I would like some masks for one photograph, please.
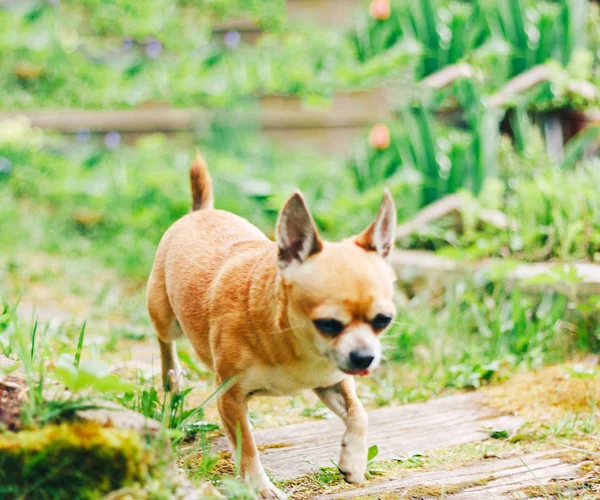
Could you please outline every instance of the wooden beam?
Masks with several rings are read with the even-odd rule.
[[[0,112],[0,121],[22,116],[29,118],[35,127],[69,133],[74,133],[83,129],[100,132],[114,130],[122,132],[139,133],[185,131],[204,126],[212,121],[216,114],[222,117],[225,113],[232,122],[250,120],[257,120],[265,130],[283,129],[328,128],[348,128],[365,127],[377,121],[391,117],[391,106],[392,95],[386,88],[371,92],[357,92],[341,93],[335,96],[330,105],[322,107],[311,107],[304,104],[300,99],[281,96],[269,96],[261,99],[258,112],[198,109],[177,109],[166,106],[147,107],[129,110],[50,110],[36,111],[32,110]]]

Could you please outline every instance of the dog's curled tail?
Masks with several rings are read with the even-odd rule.
[[[213,208],[214,200],[213,195],[212,180],[206,163],[198,149],[190,170],[190,175],[191,187],[193,199],[191,211]]]

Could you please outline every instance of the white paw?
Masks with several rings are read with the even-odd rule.
[[[346,482],[356,484],[361,483],[365,480],[365,476],[367,467],[367,458],[368,452],[366,436],[346,433],[342,441],[342,448],[338,465],[339,470]]]
[[[175,369],[170,369],[167,374],[168,378],[168,390],[174,393],[179,393],[183,391],[184,385],[184,378],[185,372],[179,367]]]
[[[264,487],[259,490],[259,499],[264,500],[287,500],[287,495],[273,485],[271,485]]]

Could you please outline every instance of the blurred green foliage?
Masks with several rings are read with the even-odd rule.
[[[50,136],[30,127],[26,121],[9,121],[0,126],[0,208],[0,231],[4,235],[2,243],[3,251],[31,248],[54,253],[84,255],[92,253],[121,272],[137,278],[145,278],[161,235],[173,221],[188,212],[191,203],[188,174],[193,152],[189,144],[179,147],[160,134],[146,136],[133,147],[123,144],[113,151],[93,138],[83,143]],[[361,231],[375,216],[384,189],[379,184],[362,191],[355,189],[351,172],[342,162],[299,151],[293,155],[271,145],[253,130],[232,129],[215,125],[202,148],[215,179],[217,206],[245,216],[272,236],[278,210],[295,188],[302,189],[314,212],[318,224],[326,236],[335,237]],[[386,182],[394,196],[402,201],[399,208],[400,216],[405,217],[413,213],[421,202],[413,186],[420,181],[412,176],[398,176]],[[28,227],[22,234],[14,227]]]
[[[386,340],[389,345],[386,351],[393,360],[424,366],[425,377],[445,387],[474,388],[502,379],[509,371],[519,366],[529,368],[562,361],[578,349],[596,349],[599,341],[597,316],[578,310],[567,296],[549,288],[537,296],[523,292],[519,288],[507,289],[502,283],[502,278],[492,281],[484,275],[477,275],[473,279],[459,282],[447,289],[440,300],[432,302],[427,293],[414,299],[408,307],[401,308],[396,319],[399,327],[395,327]]]
[[[146,102],[165,102],[178,106],[210,105],[219,106],[231,105],[239,99],[246,99],[266,94],[330,95],[334,90],[366,84],[378,76],[401,77],[416,59],[418,52],[413,46],[401,47],[366,64],[360,64],[354,56],[351,44],[345,35],[329,30],[295,26],[293,30],[282,28],[281,2],[239,2],[238,9],[222,1],[198,1],[106,2],[98,0],[75,1],[54,5],[40,0],[0,8],[0,83],[5,91],[0,99],[1,107],[17,109],[36,107],[127,107]],[[255,46],[240,45],[239,33],[232,31],[220,42],[211,37],[216,18],[214,13],[255,14],[268,31]]]
[[[366,144],[357,145],[357,154],[349,166],[354,171],[356,184],[359,189],[384,182],[401,170],[410,169],[419,172],[422,179],[421,204],[426,205],[460,189],[468,189],[477,194],[482,190],[486,178],[497,176],[497,150],[500,133],[499,127],[502,114],[496,110],[484,105],[479,90],[471,80],[460,80],[454,84],[452,92],[464,111],[454,123],[439,119],[436,113],[441,107],[439,102],[425,103],[402,107],[399,112],[399,118],[391,123],[391,143],[389,147],[378,149]]]
[[[137,432],[104,427],[96,423],[83,423],[73,425],[63,424],[15,433],[0,434],[0,494],[3,498],[60,499],[76,498],[81,499],[97,498],[119,488],[150,480],[164,462],[157,450],[147,446]]]
[[[13,109],[130,107],[154,101],[179,106],[244,104],[266,94],[296,95],[317,103],[341,90],[388,85],[422,78],[455,62],[469,62],[475,69],[474,78],[459,80],[438,92],[419,92],[406,98],[389,126],[390,140],[357,141],[351,158],[327,158],[317,152],[275,147],[251,123],[239,123],[224,112],[206,125],[201,147],[214,179],[217,207],[245,216],[272,237],[278,211],[293,189],[302,189],[325,237],[335,239],[361,231],[374,217],[385,185],[396,199],[400,221],[409,218],[422,207],[449,194],[459,193],[463,202],[460,224],[444,219],[421,227],[401,244],[407,248],[431,249],[453,258],[509,257],[528,260],[600,260],[600,176],[597,161],[579,159],[599,132],[592,127],[568,145],[562,158],[549,157],[538,130],[529,122],[525,109],[563,106],[588,107],[591,103],[566,91],[566,81],[597,79],[600,41],[597,6],[589,6],[584,0],[531,1],[396,0],[388,20],[369,19],[366,9],[358,15],[356,28],[345,33],[286,22],[283,1],[235,0],[84,0],[0,2],[0,106]],[[114,130],[102,139],[83,130],[74,137],[56,136],[31,128],[26,119],[0,123],[0,226],[3,276],[20,276],[18,267],[48,253],[65,259],[89,258],[73,268],[82,282],[90,280],[92,266],[113,268],[140,289],[148,274],[158,242],[167,227],[190,210],[188,171],[194,150],[189,141],[153,133],[129,146]],[[478,275],[449,287],[441,298],[426,291],[402,306],[386,341],[391,360],[400,361],[417,377],[407,391],[427,396],[447,388],[474,388],[501,378],[508,370],[564,360],[579,349],[597,350],[599,337],[597,320],[598,296],[579,302],[572,288],[579,278],[564,267],[536,279],[548,289],[536,296],[503,286],[501,268],[495,277]],[[23,364],[32,396],[24,413],[39,424],[61,419],[90,401],[45,400],[43,374],[52,356],[51,372],[73,390],[120,392],[118,401],[146,415],[162,419],[182,437],[215,429],[210,425],[188,426],[187,418],[202,416],[202,406],[185,410],[184,398],[162,399],[154,387],[122,382],[101,363],[80,360],[84,328],[76,351],[73,331],[46,328],[36,345],[37,322],[30,332],[19,327],[16,312],[6,305],[0,317],[0,351]],[[499,134],[500,112],[486,105],[487,97],[520,72],[549,61],[558,76],[519,97],[513,125],[514,143]],[[244,44],[234,30],[217,41],[213,31],[218,20],[249,16],[266,31],[254,47]],[[56,452],[71,451],[68,435],[59,447],[36,448],[25,458],[52,467],[66,463]],[[509,222],[504,228],[482,223],[484,210],[501,210]],[[92,348],[95,353],[107,354],[124,336],[121,329]],[[214,464],[208,453],[198,476],[206,479]],[[117,297],[120,313],[128,302],[142,302],[139,297]],[[451,122],[442,118],[449,107],[462,110]],[[145,317],[138,340],[150,329]],[[106,492],[114,484],[90,485]],[[552,288],[559,282],[567,287],[561,294]],[[80,289],[91,294],[89,282]]]
[[[600,182],[600,177],[597,160],[591,159],[564,168],[560,158],[551,158],[546,153],[543,140],[536,129],[532,129],[528,137],[524,151],[518,154],[509,138],[501,138],[497,152],[498,174],[500,179],[488,178],[479,196],[474,197],[469,190],[459,189],[464,201],[463,224],[457,226],[451,219],[445,218],[421,227],[401,244],[410,248],[423,248],[437,250],[446,256],[462,259],[477,259],[490,256],[507,257],[533,261],[556,259],[567,260],[575,259],[600,260],[600,208],[596,187]],[[481,222],[480,214],[487,209],[499,210],[507,216],[508,226],[503,229]]]
[[[557,0],[550,2],[533,2],[529,0],[489,1],[425,0],[421,2],[395,1],[388,20],[373,20],[365,10],[357,12],[356,28],[344,32],[286,21],[284,1],[154,0],[149,2],[94,0],[68,0],[56,4],[40,0],[0,3],[0,84],[4,90],[0,103],[4,108],[63,107],[101,108],[129,107],[149,102],[169,103],[175,106],[230,106],[238,101],[270,94],[329,97],[336,91],[380,85],[392,86],[420,79],[450,64],[466,61],[473,65],[488,94],[493,93],[510,78],[538,64],[554,61],[572,79],[591,79],[595,73],[594,64],[599,46],[596,26],[585,19],[598,17],[597,5],[588,7],[588,0]],[[265,31],[255,46],[248,46],[234,27],[219,40],[212,35],[218,20],[239,17],[254,19]],[[542,105],[586,107],[593,104],[554,86],[546,85],[538,100]]]
[[[418,71],[418,77],[424,77],[448,65],[463,61],[468,61],[483,69],[491,84],[495,86],[535,65],[545,63],[549,59],[554,59],[567,66],[577,50],[586,50],[587,44],[585,27],[588,14],[588,0],[553,0],[549,1],[517,0],[498,1],[492,0],[461,1],[457,0],[423,0],[417,3],[406,0],[393,0],[390,18],[383,20],[361,17],[353,38],[360,60],[366,60],[388,50],[401,41],[411,40],[423,47],[423,56]]]

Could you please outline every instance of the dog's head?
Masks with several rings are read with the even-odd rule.
[[[381,360],[381,345],[379,337],[391,322],[396,312],[393,297],[394,272],[385,260],[394,245],[396,222],[396,211],[393,199],[386,190],[377,217],[370,226],[357,236],[335,243],[322,241],[302,196],[297,192],[288,200],[280,213],[277,228],[277,242],[279,246],[279,268],[287,296],[287,313],[290,325],[309,349],[316,349],[341,370],[350,374],[368,374],[370,369],[375,368]]]

